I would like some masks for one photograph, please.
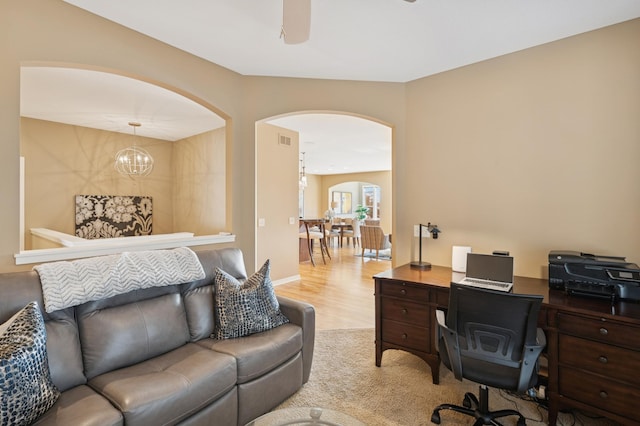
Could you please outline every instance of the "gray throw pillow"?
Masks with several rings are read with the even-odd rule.
[[[215,272],[215,289],[216,323],[212,338],[223,339],[235,338],[265,331],[289,322],[288,318],[281,313],[269,274],[270,270],[270,263],[268,259],[260,270],[243,282],[239,282],[236,278],[217,268]]]
[[[46,331],[44,321],[36,302],[31,302],[0,327],[0,425],[28,425],[53,406],[60,394],[51,380],[46,348]]]

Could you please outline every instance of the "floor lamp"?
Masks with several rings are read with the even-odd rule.
[[[422,240],[423,238],[422,229],[426,227],[428,232],[431,233],[433,238],[437,240],[438,235],[441,231],[437,227],[437,225],[432,225],[429,221],[427,225],[419,224],[419,260],[410,263],[410,268],[415,269],[426,270],[431,269],[431,263],[422,261]]]

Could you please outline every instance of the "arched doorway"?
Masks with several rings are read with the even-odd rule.
[[[288,263],[287,270],[280,271],[272,270],[274,280],[296,279],[297,271],[298,234],[297,230],[298,200],[304,199],[303,215],[307,218],[322,218],[331,204],[328,188],[340,182],[353,181],[372,183],[383,187],[383,193],[388,194],[389,230],[391,226],[392,183],[391,173],[392,127],[372,118],[341,112],[313,112],[306,111],[265,119],[256,125],[271,128],[262,135],[258,129],[256,140],[257,171],[256,194],[257,218],[256,245],[257,263],[286,251],[287,259],[281,259],[280,263]],[[301,152],[305,152],[307,185],[300,194],[299,180]],[[374,153],[385,152],[387,165],[380,166],[371,159]],[[369,168],[346,168],[344,161],[349,160]],[[273,152],[279,153],[269,162],[261,166],[261,162]],[[289,178],[282,178],[279,185],[274,183],[285,168]],[[289,218],[288,224],[272,227],[274,221],[282,224],[282,215]],[[376,130],[382,134],[380,146],[372,135]],[[315,118],[320,119],[305,128],[301,123]],[[278,254],[274,251],[272,241],[278,239]],[[326,162],[321,169],[316,159]],[[265,217],[271,211],[273,218]],[[358,124],[362,126],[361,131],[357,130]],[[284,148],[288,142],[291,149]],[[284,195],[285,188],[291,192]],[[279,206],[273,205],[277,198]],[[281,136],[286,142],[282,145]]]

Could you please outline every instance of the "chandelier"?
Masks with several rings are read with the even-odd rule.
[[[152,171],[154,162],[152,156],[145,150],[136,146],[137,135],[136,134],[136,128],[141,126],[141,123],[135,122],[131,122],[127,123],[133,128],[134,145],[116,152],[114,167],[121,174],[127,176],[146,176]]]
[[[299,182],[299,188],[300,190],[304,190],[307,186],[307,177],[305,171],[305,165],[304,158],[305,152],[302,152],[302,159],[300,159],[300,163]]]

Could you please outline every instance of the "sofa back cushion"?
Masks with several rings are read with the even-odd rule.
[[[121,305],[107,306],[110,300],[86,303],[77,307],[77,315],[86,377],[89,379],[106,372],[134,364],[164,353],[181,346],[189,341],[189,334],[182,296],[176,285],[162,288],[170,293]]]
[[[73,308],[68,309],[57,311],[47,315],[43,311],[43,316],[48,317],[45,321],[47,336],[47,348],[50,372],[54,383],[60,391],[65,391],[79,385],[87,383],[83,370],[83,362],[79,340],[79,335]]]
[[[183,284],[182,289],[189,328],[191,341],[197,341],[205,338],[209,338],[214,331],[215,320],[214,299],[215,288],[214,283],[215,272],[218,267],[225,271],[240,281],[248,279],[241,250],[236,248],[225,248],[217,250],[207,250],[196,252],[205,272],[205,279]]]
[[[37,273],[29,271],[27,272],[4,273],[0,274],[0,323],[4,322],[30,302],[36,301],[40,309],[45,322],[47,337],[47,353],[50,373],[52,381],[61,392],[87,382],[83,372],[82,358],[78,336],[78,331],[73,308],[58,311],[47,314],[43,308],[42,288]]]

